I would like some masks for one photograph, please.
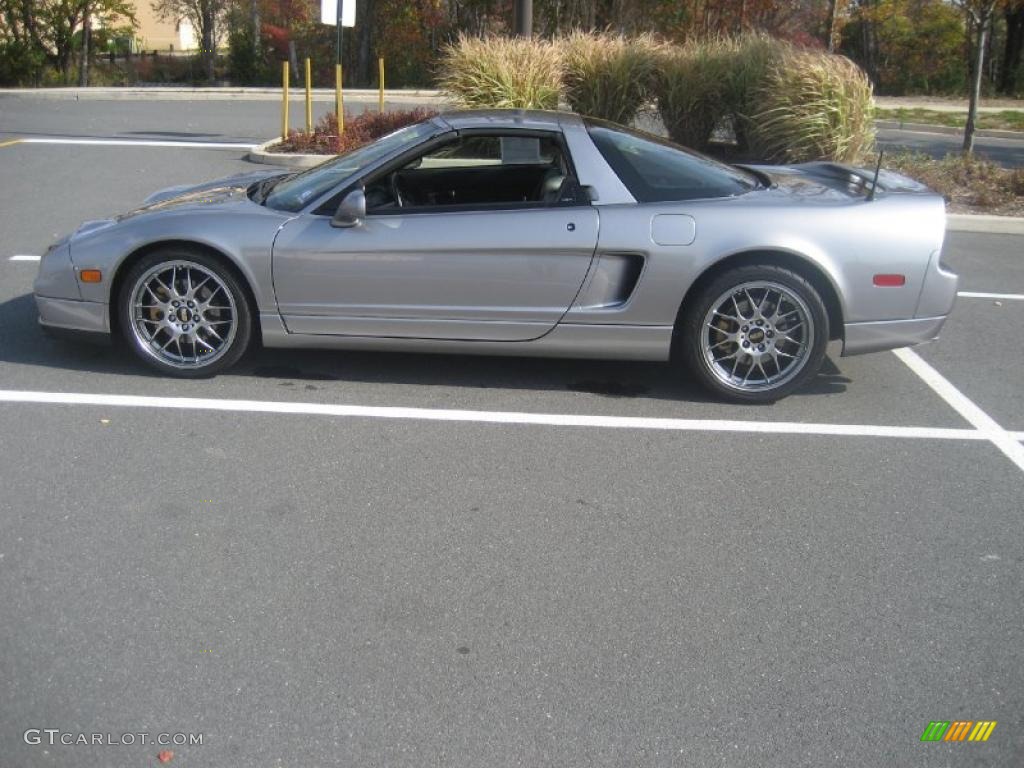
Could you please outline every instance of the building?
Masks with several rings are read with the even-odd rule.
[[[197,37],[190,22],[184,18],[176,22],[163,19],[154,11],[149,0],[133,0],[128,4],[133,6],[138,25],[135,32],[135,50],[149,51],[156,50],[163,52],[171,50],[176,51],[191,51],[198,48]]]

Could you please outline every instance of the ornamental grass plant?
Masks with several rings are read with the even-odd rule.
[[[662,48],[650,34],[630,38],[609,33],[594,33],[574,32],[561,41],[563,68],[562,83],[565,101],[577,113],[629,125],[651,97],[654,78],[658,65],[658,53]]]
[[[488,36],[474,37],[463,34],[443,51],[437,83],[452,103],[462,108],[493,108],[558,109],[562,86],[562,65],[561,46],[550,41],[534,38]]]

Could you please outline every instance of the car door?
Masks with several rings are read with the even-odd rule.
[[[506,341],[537,339],[552,329],[571,306],[587,274],[598,241],[598,213],[589,203],[573,200],[507,199],[531,189],[537,180],[552,176],[559,164],[546,155],[531,172],[521,144],[502,143],[502,158],[457,156],[455,164],[411,162],[406,169],[390,169],[385,178],[367,179],[369,198],[378,187],[386,191],[393,184],[392,171],[404,172],[409,198],[404,206],[384,203],[371,208],[359,226],[335,229],[326,215],[304,214],[288,222],[277,235],[273,251],[274,285],[280,312],[289,333]]]

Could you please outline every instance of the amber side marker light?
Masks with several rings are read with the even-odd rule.
[[[100,270],[92,269],[85,270],[80,270],[79,277],[80,281],[86,283],[99,283],[102,279],[102,274]]]
[[[876,274],[873,278],[873,285],[881,287],[897,287],[905,285],[906,280],[905,275],[899,274]]]

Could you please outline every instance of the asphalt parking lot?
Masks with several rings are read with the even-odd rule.
[[[235,149],[17,144],[0,150],[0,766],[139,766],[156,764],[156,745],[26,745],[25,730],[55,728],[68,733],[201,733],[203,744],[175,747],[174,765],[520,766],[1011,766],[1024,755],[1024,615],[1021,608],[1024,488],[1024,237],[951,233],[945,250],[966,291],[938,342],[906,353],[839,359],[837,348],[808,389],[770,407],[740,407],[711,402],[667,365],[354,353],[260,351],[214,380],[182,382],[158,378],[115,351],[54,341],[39,332],[30,293],[37,265],[29,258],[79,222],[130,208],[155,189],[250,169]],[[920,735],[932,720],[995,720],[999,723],[987,743],[921,743]],[[123,396],[154,398],[133,406]]]

